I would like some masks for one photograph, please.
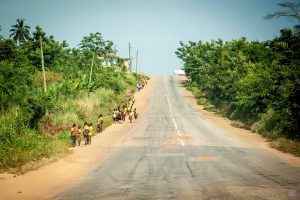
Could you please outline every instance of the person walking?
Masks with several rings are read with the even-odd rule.
[[[122,119],[124,122],[125,124],[126,118],[127,108],[124,104],[123,109],[122,111],[121,109],[122,115]]]
[[[92,123],[89,123],[88,128],[88,144],[91,144],[91,139],[93,134],[93,130]]]
[[[78,146],[80,146],[81,142],[82,131],[81,126],[78,126],[78,130],[77,137]]]
[[[138,113],[135,107],[134,110],[134,119],[137,120],[138,118]]]
[[[102,133],[103,127],[103,122],[104,122],[102,114],[100,114],[98,119],[97,130],[98,133]]]
[[[89,140],[89,127],[87,122],[84,122],[83,132],[85,143],[85,145],[87,145]]]
[[[75,146],[76,144],[76,138],[78,130],[78,127],[77,129],[76,124],[73,124],[72,128],[71,129],[71,133],[72,145]]]
[[[130,109],[129,115],[129,119],[130,123],[132,123],[133,117],[134,116],[134,112],[131,110]]]
[[[117,119],[117,111],[118,110],[114,109],[112,117],[113,118],[113,122],[116,123]]]

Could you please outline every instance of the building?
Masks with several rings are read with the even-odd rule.
[[[185,75],[185,74],[184,70],[180,69],[175,69],[174,72],[175,75],[180,75],[181,76]]]
[[[121,61],[122,60],[124,65],[129,72],[130,68],[130,64],[131,60],[128,58],[122,58],[118,57],[115,53],[110,53],[112,52],[108,53],[107,53],[103,55],[99,56],[98,57],[100,61],[102,66],[105,67],[109,67],[117,65],[118,61]]]

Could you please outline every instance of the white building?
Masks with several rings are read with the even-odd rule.
[[[115,66],[118,62],[118,60],[122,60],[127,70],[130,70],[130,59],[128,58],[121,58],[116,55],[117,54],[111,53],[106,53],[104,56],[98,57],[101,61],[102,66],[104,67],[108,67]]]
[[[185,75],[185,74],[184,70],[180,69],[175,69],[174,72],[175,75]]]

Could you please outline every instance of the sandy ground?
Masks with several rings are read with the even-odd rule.
[[[258,134],[254,133],[251,132],[251,131],[239,128],[233,127],[230,120],[210,111],[204,110],[204,107],[202,105],[198,105],[194,96],[190,91],[186,90],[184,86],[183,87],[183,82],[187,78],[183,76],[179,76],[178,79],[181,85],[182,91],[185,97],[192,106],[195,109],[206,119],[215,125],[219,128],[223,130],[227,133],[230,134],[248,145],[254,146],[252,147],[255,148],[259,148],[264,149],[275,154],[282,159],[295,166],[300,167],[300,158],[298,157],[293,156],[293,155],[281,152],[275,149],[270,147],[270,143],[267,140],[267,139]]]
[[[92,138],[92,144],[87,146],[78,146],[72,149],[72,153],[65,157],[53,163],[38,169],[16,177],[15,175],[6,173],[0,174],[0,191],[1,199],[10,200],[16,200],[20,199],[25,200],[46,199],[64,190],[67,186],[83,177],[98,163],[105,159],[124,142],[130,133],[130,129],[138,123],[138,120],[131,124],[130,124],[128,119],[127,122],[123,124],[115,124],[105,129],[101,135],[97,135]],[[136,103],[134,105],[139,113],[139,117],[143,117],[143,111],[145,110],[152,88],[152,83],[155,78],[152,78],[144,89],[135,94]]]

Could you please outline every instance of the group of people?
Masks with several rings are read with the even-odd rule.
[[[79,147],[81,144],[82,136],[84,139],[85,145],[91,144],[91,140],[93,133],[93,124],[90,122],[84,122],[83,127],[74,123],[71,129],[71,133],[72,145],[75,146],[77,141],[78,145]],[[121,108],[120,106],[116,109],[113,110],[113,114],[112,116],[113,122],[118,122],[125,123],[126,117],[127,115],[131,124],[133,120],[134,119],[138,119],[138,113],[135,107],[133,110],[133,106],[135,102],[135,98],[133,97]],[[101,133],[103,130],[104,117],[101,113],[98,117],[97,124],[97,133]]]
[[[138,119],[138,114],[136,108],[133,109],[133,105],[135,102],[135,97],[131,98],[127,104],[126,104],[121,108],[120,106],[116,109],[113,110],[113,121],[115,122],[119,122],[123,123],[126,121],[126,117],[127,115],[131,124],[133,119]]]
[[[137,83],[137,87],[138,91],[139,91],[144,88],[144,87],[147,83],[147,80],[143,80],[139,83]]]
[[[82,136],[84,137],[85,145],[90,144],[91,144],[91,140],[93,133],[93,128],[92,123],[84,122],[84,124],[82,128],[80,125],[78,126],[74,123],[71,129],[71,133],[72,145],[75,146],[76,146],[76,141],[78,142],[78,146],[82,145],[81,144]]]
[[[72,145],[75,146],[77,141],[79,147],[81,144],[82,136],[84,139],[85,145],[91,144],[91,140],[93,133],[93,124],[90,122],[84,122],[83,126],[78,125],[74,124],[73,125],[71,129],[71,133]],[[121,123],[125,123],[126,117],[127,115],[130,122],[131,124],[133,120],[134,119],[138,119],[138,113],[135,107],[133,110],[133,106],[135,102],[135,98],[133,96],[123,107],[119,106],[118,108],[113,110],[113,113],[112,118],[114,123],[120,122]],[[97,121],[97,133],[101,133],[103,129],[103,127],[104,117],[100,114]],[[137,88],[139,92],[147,83],[147,80],[142,80],[141,82],[137,84]]]

